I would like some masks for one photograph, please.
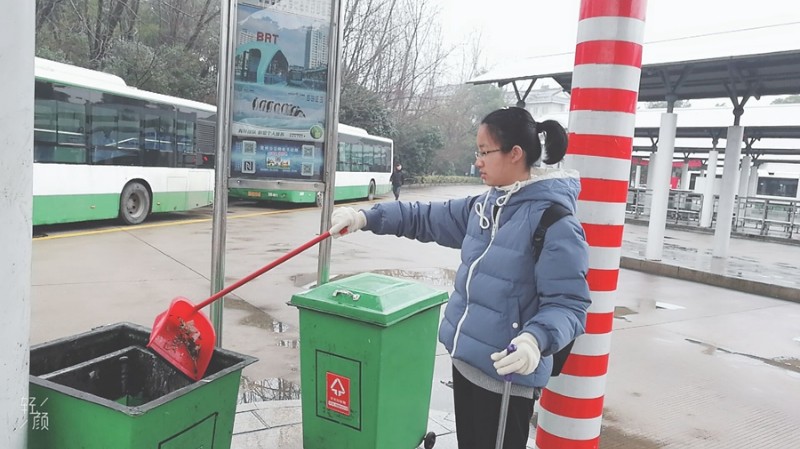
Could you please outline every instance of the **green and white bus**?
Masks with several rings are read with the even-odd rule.
[[[334,201],[366,198],[372,201],[376,196],[385,194],[391,191],[390,179],[393,163],[393,140],[369,134],[366,130],[339,123],[338,134],[338,149],[334,196]],[[312,203],[321,204],[321,193],[317,192],[289,189],[265,189],[249,187],[229,187],[229,197],[295,203]]]
[[[140,90],[127,85],[123,79],[113,75],[39,58],[35,60],[34,158],[33,185],[33,225],[41,225],[118,218],[125,224],[140,224],[152,213],[182,211],[210,205],[213,201],[216,110],[215,106]]]

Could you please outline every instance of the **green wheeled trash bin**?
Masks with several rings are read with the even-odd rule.
[[[130,323],[118,323],[32,347],[30,353],[30,380],[28,449],[230,449],[241,370],[256,358],[216,348],[204,379],[195,382],[146,347],[150,333],[149,329]]]
[[[303,440],[303,449],[410,449],[418,447],[425,437],[426,447],[432,447],[431,434],[426,436],[440,307],[448,298],[447,294],[418,283],[370,273],[364,273],[328,283],[294,295],[289,304],[299,308]]]

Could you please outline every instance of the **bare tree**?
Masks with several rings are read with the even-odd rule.
[[[66,0],[38,0],[36,10],[36,22],[35,26],[37,31],[41,29],[45,23],[53,17],[58,9]]]
[[[424,109],[424,100],[432,95],[440,77],[447,51],[442,48],[437,13],[428,0],[351,0],[346,5],[343,32],[343,86],[358,85],[375,93],[399,116],[414,116]]]
[[[84,15],[86,22],[86,33],[89,46],[89,60],[91,65],[96,68],[100,68],[107,54],[112,40],[125,12],[129,7],[129,0],[96,0],[96,11],[93,18],[93,23],[90,27],[89,14]],[[88,10],[89,2],[84,2]]]

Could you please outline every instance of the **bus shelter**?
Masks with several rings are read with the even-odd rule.
[[[661,260],[669,189],[669,176],[675,149],[677,117],[674,107],[677,100],[731,98],[733,121],[716,123],[718,130],[724,129],[726,138],[725,161],[715,235],[713,256],[723,258],[727,256],[737,187],[739,162],[745,137],[741,121],[748,99],[764,96],[800,93],[800,45],[795,39],[779,39],[774,27],[704,35],[644,44],[641,71],[631,69],[614,77],[639,78],[638,101],[667,101],[666,111],[661,114],[657,140],[657,161],[652,168],[655,179],[646,258],[652,260]],[[474,85],[483,84],[511,85],[516,93],[518,106],[523,106],[536,79],[551,78],[574,96],[583,92],[572,92],[574,52],[551,55],[519,59],[497,67],[467,82]],[[779,30],[787,36],[800,34],[800,23],[782,25]],[[800,150],[788,150],[787,154],[798,155]],[[581,66],[579,70],[597,70]],[[608,80],[601,80],[605,86]]]

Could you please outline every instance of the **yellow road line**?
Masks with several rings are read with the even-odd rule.
[[[34,237],[33,240],[47,240],[76,237],[105,234],[109,233],[133,231],[145,229],[163,227],[202,223],[212,221],[212,218],[205,218],[203,219],[198,219],[166,222],[162,223],[156,223],[140,225],[129,227],[115,227],[107,229],[88,231],[84,231],[45,236],[43,237]],[[250,217],[272,215],[312,209],[317,209],[315,207],[287,210],[283,210],[248,213],[229,215],[227,219],[249,218]]]

